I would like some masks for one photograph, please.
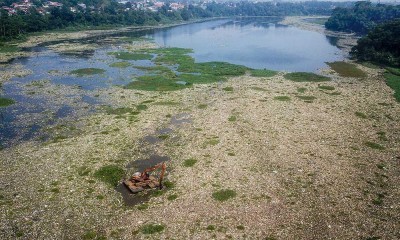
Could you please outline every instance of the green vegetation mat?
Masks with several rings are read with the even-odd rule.
[[[97,68],[81,68],[83,69],[79,69],[71,71],[70,70],[70,74],[72,74],[80,76],[90,75],[101,74],[105,72],[106,72],[106,70]]]
[[[395,91],[393,96],[394,96],[397,102],[400,102],[400,76],[390,73],[385,73],[386,82],[389,87]]]
[[[141,70],[148,71],[149,75],[142,76],[135,78],[133,82],[129,83],[125,88],[150,91],[170,91],[183,89],[191,86],[194,84],[206,84],[221,81],[225,81],[227,77],[244,75],[250,69],[244,66],[221,62],[217,62],[195,63],[194,59],[187,54],[192,53],[192,49],[174,48],[161,48],[157,49],[142,50],[142,54],[157,54],[153,61],[157,65],[148,67],[134,66],[136,68]]]
[[[16,52],[22,50],[18,47],[13,45],[5,44],[4,45],[0,44],[0,53],[9,53]]]
[[[341,76],[344,77],[364,78],[365,77],[367,76],[366,73],[359,69],[357,67],[355,64],[353,64],[345,62],[334,62],[330,63],[327,63],[331,68]]]
[[[299,82],[322,82],[328,81],[332,80],[328,77],[323,76],[312,73],[306,72],[294,72],[292,73],[288,73],[284,75],[285,78],[292,81]]]
[[[258,77],[270,77],[274,76],[278,73],[277,71],[261,69],[255,69],[250,71],[251,75],[251,76]]]
[[[108,166],[104,166],[99,169],[94,173],[94,177],[108,184],[113,187],[115,187],[123,177],[125,173],[124,174],[124,170],[120,167],[115,165],[106,165]]]
[[[6,107],[15,103],[15,101],[11,99],[5,98],[0,97],[0,107]]]
[[[132,65],[128,62],[116,62],[109,65],[111,67],[122,68],[126,68]]]

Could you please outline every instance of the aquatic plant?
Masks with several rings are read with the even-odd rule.
[[[6,107],[15,103],[15,101],[11,99],[5,98],[0,97],[0,107]]]
[[[70,70],[70,74],[72,74],[80,76],[90,75],[101,74],[105,72],[106,72],[106,70],[97,68],[81,68],[83,69],[78,69],[71,71]]]
[[[124,175],[124,170],[120,167],[116,165],[107,165],[102,167],[95,172],[93,176],[102,181],[108,184],[113,187],[114,187],[117,185]]]
[[[312,73],[306,72],[294,72],[292,73],[288,73],[284,75],[285,78],[292,81],[299,82],[322,82],[328,81],[332,80],[328,77],[323,76]]]
[[[343,77],[347,77],[362,78],[366,77],[368,75],[366,73],[359,69],[357,67],[355,64],[339,61],[337,62],[327,63],[331,68],[341,76]]]
[[[262,69],[253,69],[255,70],[250,70],[251,76],[258,77],[270,77],[274,76],[278,73],[277,71]]]
[[[237,194],[236,191],[229,189],[222,189],[224,190],[220,190],[213,193],[212,196],[215,200],[222,201],[226,201],[232,198],[236,197]]]

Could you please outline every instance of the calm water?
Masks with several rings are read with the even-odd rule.
[[[314,32],[277,24],[278,19],[274,18],[248,18],[239,20],[221,20],[185,25],[157,31],[147,35],[155,40],[160,46],[173,47],[191,48],[195,50],[193,55],[198,62],[217,61],[221,61],[233,63],[259,69],[269,69],[285,71],[309,71],[313,72],[320,68],[327,67],[325,63],[344,59],[340,49],[333,45],[334,39],[328,38],[322,34]]]
[[[146,73],[132,67],[124,68],[115,68],[108,66],[112,63],[122,61],[107,53],[117,51],[124,51],[118,47],[124,43],[115,42],[111,43],[103,38],[98,37],[79,41],[85,43],[96,43],[100,46],[95,50],[79,55],[69,55],[57,53],[44,46],[33,48],[34,56],[14,60],[11,64],[19,64],[33,73],[25,77],[15,78],[3,84],[0,90],[0,96],[14,99],[16,104],[0,109],[0,146],[8,146],[32,138],[43,139],[44,127],[60,123],[64,119],[69,121],[96,110],[98,106],[106,104],[96,97],[96,90],[109,88],[116,85],[126,85],[135,77]],[[195,52],[191,55],[199,62],[212,61],[222,61],[239,64],[258,69],[267,69],[291,71],[315,71],[320,68],[326,67],[325,62],[335,61],[343,59],[341,51],[334,45],[335,39],[330,39],[322,34],[277,24],[278,18],[247,18],[237,20],[229,19],[217,20],[180,26],[164,29],[140,31],[121,34],[117,36],[141,37],[145,36],[152,39],[161,46],[172,47],[192,48]],[[80,77],[68,74],[70,71],[81,68],[100,68],[105,70],[104,74]],[[57,86],[61,91],[45,95],[41,95],[32,85],[42,81],[52,86]],[[154,64],[149,60],[133,61],[128,61],[133,65],[149,66]],[[0,66],[0,73],[8,66]]]

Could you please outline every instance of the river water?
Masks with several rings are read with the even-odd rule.
[[[110,64],[121,61],[108,53],[122,50],[117,42],[104,41],[108,36],[75,41],[75,43],[96,43],[98,48],[80,55],[74,55],[58,53],[53,51],[45,45],[30,50],[35,52],[31,57],[14,60],[11,65],[18,64],[32,71],[30,75],[23,77],[16,77],[2,85],[0,89],[0,97],[12,98],[16,103],[7,107],[0,107],[0,146],[6,147],[30,139],[47,139],[43,129],[56,124],[65,119],[69,121],[91,113],[97,110],[100,105],[106,104],[96,97],[98,89],[105,89],[118,85],[126,85],[135,77],[146,73],[133,67],[121,68],[110,67]],[[167,28],[132,32],[120,34],[112,37],[145,37],[164,47],[172,47],[191,48],[196,62],[221,61],[238,64],[257,69],[269,69],[283,71],[303,71],[314,72],[327,66],[325,63],[344,59],[341,50],[334,45],[335,40],[319,33],[299,29],[295,27],[280,25],[277,18],[241,18],[239,19],[222,19],[190,24]],[[87,76],[76,76],[68,73],[79,68],[99,68],[105,70],[102,74]],[[132,66],[150,66],[155,64],[150,60],[127,60]],[[6,70],[9,66],[0,66],[0,71]]]

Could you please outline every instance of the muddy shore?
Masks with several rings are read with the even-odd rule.
[[[400,239],[399,163],[400,137],[400,109],[391,89],[386,85],[381,70],[356,65],[368,75],[362,79],[341,77],[331,71],[326,72],[333,80],[325,83],[293,82],[285,79],[282,72],[270,78],[245,76],[234,77],[223,83],[197,85],[182,90],[162,93],[123,89],[119,87],[97,91],[100,98],[126,108],[134,108],[144,104],[148,107],[132,119],[128,114],[117,115],[101,112],[75,121],[78,134],[53,142],[42,142],[29,141],[0,151],[0,239],[256,239],[366,239],[371,238]],[[174,187],[167,188],[144,204],[127,207],[120,193],[93,177],[96,170],[106,165],[118,165],[127,171],[126,176],[132,173],[132,161],[148,158],[155,155],[170,157],[166,179],[174,183]],[[218,201],[212,195],[224,189],[232,190],[237,194],[225,201]],[[150,224],[162,226],[159,231],[149,235],[142,229]],[[187,159],[198,160],[190,168],[184,164]],[[384,148],[374,148],[369,143],[375,143]],[[165,131],[169,137],[158,138]]]

